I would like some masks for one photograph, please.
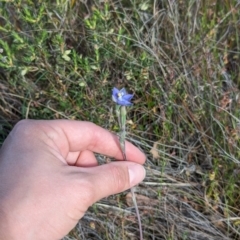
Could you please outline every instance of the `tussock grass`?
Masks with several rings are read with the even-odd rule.
[[[114,116],[110,94],[113,86],[126,88],[129,92],[134,93],[134,106],[128,110],[128,139],[144,151],[147,156],[147,176],[144,182],[137,187],[137,198],[142,220],[145,239],[238,239],[240,219],[239,169],[240,145],[239,98],[240,78],[239,67],[240,57],[239,34],[240,2],[223,0],[203,1],[192,0],[186,1],[113,1],[69,1],[65,0],[38,2],[28,0],[0,1],[0,38],[1,142],[17,120],[24,118],[45,119],[76,119],[92,121],[112,131],[118,131],[117,122]],[[94,205],[71,233],[64,239],[138,239],[138,226],[130,196],[127,192],[104,199]],[[106,163],[108,159],[99,155],[99,163]]]

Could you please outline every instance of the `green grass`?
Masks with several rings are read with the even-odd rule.
[[[134,93],[134,106],[128,110],[128,139],[144,151],[148,157],[146,165],[147,176],[144,182],[137,187],[138,203],[141,214],[145,239],[238,239],[240,234],[240,191],[239,187],[240,131],[240,70],[240,47],[239,36],[240,5],[239,1],[216,0],[208,1],[189,0],[185,1],[142,1],[138,0],[122,1],[91,1],[87,4],[72,0],[44,1],[19,0],[15,1],[0,1],[0,104],[1,118],[0,139],[1,143],[17,121],[24,118],[43,119],[74,119],[91,121],[112,131],[118,131],[117,122],[114,115],[111,91],[113,87],[125,87],[130,93]],[[138,239],[138,226],[133,206],[129,203],[127,192],[103,200],[95,204],[66,239]],[[155,157],[149,152],[155,145]],[[104,158],[99,155],[99,162],[105,162]]]

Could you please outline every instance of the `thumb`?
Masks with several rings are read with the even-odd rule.
[[[132,187],[142,181],[145,177],[146,172],[143,166],[139,164],[131,162],[124,161],[118,162],[112,162],[108,164],[103,165],[91,168],[88,168],[88,179],[91,183],[91,188],[92,194],[91,192],[92,203],[93,203],[103,198],[113,194],[119,193],[128,189]]]

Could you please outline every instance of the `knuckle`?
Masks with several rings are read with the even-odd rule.
[[[24,119],[19,121],[18,121],[14,128],[17,129],[21,129],[27,126],[27,124],[28,126],[31,121],[31,120]]]
[[[16,134],[27,135],[32,131],[29,131],[33,124],[32,125],[33,121],[31,120],[20,120],[14,127],[12,133]]]

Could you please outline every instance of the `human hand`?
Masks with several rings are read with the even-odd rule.
[[[37,240],[46,239],[53,240],[62,238],[70,231],[93,203],[104,197],[124,191],[142,181],[145,176],[145,170],[141,165],[145,160],[144,154],[130,143],[126,141],[126,154],[129,161],[119,161],[99,166],[93,152],[104,154],[122,160],[122,156],[117,137],[106,130],[92,123],[88,122],[61,120],[46,121],[42,120],[23,120],[16,125],[5,141],[0,151],[0,239],[14,239]]]

